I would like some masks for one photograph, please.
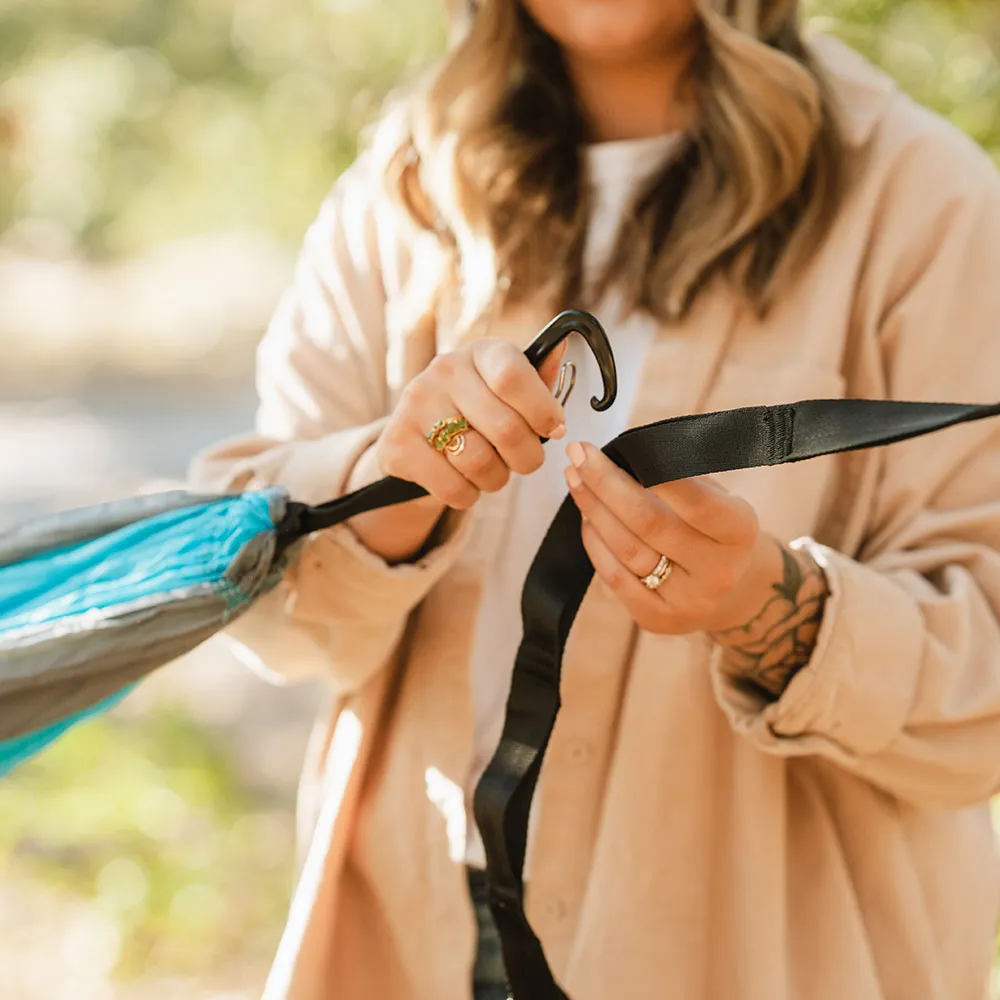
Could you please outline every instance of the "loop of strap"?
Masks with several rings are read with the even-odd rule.
[[[515,662],[501,741],[474,794],[474,814],[486,849],[490,904],[498,929],[512,993],[515,1000],[568,1000],[550,972],[542,947],[525,916],[523,876],[529,809],[560,704],[559,691],[562,658],[569,631],[594,572],[581,540],[579,510],[569,497],[559,509],[530,568],[522,595],[523,638]],[[754,407],[677,418],[626,431],[603,449],[604,453],[645,487],[700,475],[798,461],[826,454],[886,444],[965,422],[1000,414],[1000,405],[985,406],[862,400],[820,400],[766,407]]]
[[[523,876],[529,809],[558,711],[561,664],[568,633],[594,573],[580,537],[580,515],[569,496],[558,511],[529,570],[522,596],[523,637],[515,661],[502,739],[474,794],[474,814],[486,849],[490,907],[496,921],[513,996],[517,1000],[568,1000],[549,970],[541,944],[525,917]],[[646,488],[680,479],[744,468],[781,464],[832,453],[882,445],[999,414],[1000,406],[863,400],[813,400],[799,403],[752,407],[676,418],[625,431],[602,449],[605,454]],[[364,512],[401,503],[426,494],[423,488],[391,476],[319,507],[291,503],[278,531],[280,551],[305,534],[333,526]]]

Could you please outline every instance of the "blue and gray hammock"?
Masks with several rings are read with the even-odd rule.
[[[206,640],[244,612],[279,581],[301,538],[362,513],[426,495],[416,484],[390,477],[319,507],[296,503],[280,488],[210,498],[177,491],[84,509],[33,522],[0,536],[0,775],[29,758],[78,722],[113,707],[146,675]],[[474,813],[486,847],[490,903],[500,934],[512,994],[519,1000],[565,1000],[524,913],[522,876],[529,806],[559,706],[561,660],[568,632],[594,572],[581,543],[578,508],[568,498],[560,507],[531,566],[522,595],[523,636],[514,667],[502,741],[475,793]],[[878,446],[999,414],[1000,406],[864,400],[816,400],[679,417],[626,431],[604,447],[603,452],[644,486],[735,469],[794,462],[825,454]],[[590,403],[596,410],[610,407],[617,391],[614,361],[604,330],[590,314],[572,311],[555,318],[525,351],[535,367],[571,332],[584,336],[598,360],[606,391]]]

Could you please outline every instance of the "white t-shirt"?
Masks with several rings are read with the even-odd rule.
[[[614,350],[618,377],[617,401],[607,412],[594,411],[588,403],[592,396],[602,396],[602,381],[596,362],[580,336],[569,337],[565,359],[577,364],[576,384],[565,408],[567,434],[564,439],[547,443],[544,466],[529,476],[513,476],[506,488],[516,493],[503,532],[504,541],[486,578],[473,649],[472,677],[475,729],[475,752],[466,787],[467,829],[466,862],[472,866],[485,868],[484,850],[472,816],[472,794],[500,740],[513,665],[522,634],[520,599],[528,569],[567,491],[562,471],[568,463],[564,449],[569,440],[585,440],[600,447],[625,430],[645,356],[655,332],[655,323],[647,314],[622,315],[612,295],[596,311],[607,331]],[[592,273],[610,253],[623,214],[637,186],[654,172],[676,147],[678,136],[668,135],[645,139],[602,143],[585,148],[588,174],[593,190],[593,207],[584,259],[585,272]]]

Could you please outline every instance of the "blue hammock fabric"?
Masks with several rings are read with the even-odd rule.
[[[205,497],[177,491],[73,511],[31,523],[0,537],[0,776],[39,751],[76,723],[115,706],[144,674],[190,650],[231,621],[280,579],[282,562],[276,560],[278,527],[289,508],[287,495],[278,488],[236,495]]]
[[[207,496],[175,491],[85,508],[32,522],[0,535],[0,777],[51,743],[75,724],[113,707],[147,674],[201,644],[247,610],[257,598],[278,584],[302,537],[340,523],[360,513],[425,496],[427,492],[412,482],[389,477],[318,507],[294,502],[280,486],[235,495]],[[524,350],[534,368],[571,332],[583,337],[595,356],[604,381],[605,395],[590,402],[596,410],[612,405],[617,387],[614,359],[606,332],[589,313],[569,309],[555,317]]]
[[[22,736],[4,741],[0,746],[0,778],[22,763],[39,753],[58,739],[73,726],[92,717],[109,711],[121,702],[132,690],[134,686],[129,686],[108,698],[89,708],[76,712],[57,722]]]

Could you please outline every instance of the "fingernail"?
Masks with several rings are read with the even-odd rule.
[[[570,466],[565,469],[564,473],[567,483],[571,489],[579,489],[582,484],[582,481],[578,472],[573,466]]]
[[[579,442],[572,442],[567,446],[566,453],[574,465],[578,468],[584,463],[586,456],[585,452],[582,446]]]
[[[565,423],[559,423],[549,435],[550,438],[562,438],[565,434],[567,429]]]

